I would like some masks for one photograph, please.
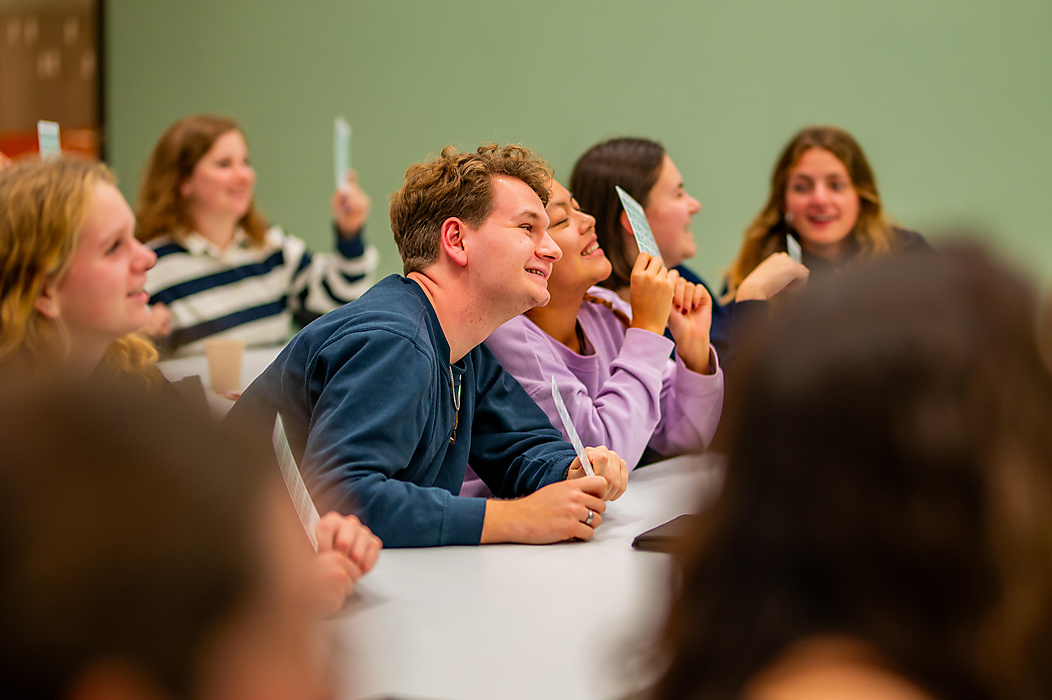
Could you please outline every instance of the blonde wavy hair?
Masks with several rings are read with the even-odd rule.
[[[884,211],[873,173],[860,146],[850,134],[834,126],[805,127],[795,135],[784,148],[771,175],[769,196],[763,208],[745,230],[743,245],[727,276],[728,298],[732,299],[739,285],[759,264],[773,253],[786,251],[786,235],[792,230],[785,218],[787,185],[790,172],[806,151],[812,148],[824,149],[836,156],[845,166],[860,200],[858,219],[849,237],[857,247],[859,260],[885,254],[892,251],[897,241],[892,225]]]
[[[207,114],[187,117],[178,121],[167,129],[155,146],[145,169],[136,204],[137,236],[143,242],[168,234],[179,240],[197,228],[190,216],[187,204],[180,191],[180,187],[192,174],[198,162],[211,150],[217,139],[233,130],[243,133],[237,122],[227,117]],[[254,200],[239,224],[249,237],[259,245],[265,241],[267,222],[257,210]]]
[[[60,279],[67,272],[98,183],[116,184],[114,176],[105,165],[84,160],[62,158],[54,160],[29,160],[20,162],[0,173],[0,363],[39,364],[41,360],[61,363],[70,353],[68,334],[62,323],[42,315],[35,306],[47,281]],[[158,353],[152,344],[142,336],[131,334],[114,341],[104,357],[99,369],[131,375],[140,375],[152,382],[157,375],[156,364]]]

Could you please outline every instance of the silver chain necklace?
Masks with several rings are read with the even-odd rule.
[[[454,444],[456,440],[456,434],[459,418],[459,412],[461,404],[460,390],[462,389],[462,381],[459,387],[455,386],[454,380],[454,376],[451,365],[449,369],[451,390],[455,412],[455,416],[453,429],[449,440],[449,444]]]

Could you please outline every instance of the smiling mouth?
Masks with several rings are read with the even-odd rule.
[[[527,272],[534,275],[540,276],[541,278],[546,279],[547,275],[545,271],[535,268],[527,268]]]
[[[582,251],[581,255],[586,256],[590,255],[595,252],[600,248],[598,241],[594,241]]]

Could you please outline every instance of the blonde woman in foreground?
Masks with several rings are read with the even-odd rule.
[[[66,373],[83,380],[95,375],[129,380],[164,393],[169,387],[156,366],[157,353],[150,342],[136,332],[149,318],[148,298],[144,288],[146,274],[157,259],[153,252],[134,237],[135,219],[108,169],[99,163],[71,159],[22,161],[0,174],[0,368],[14,372]],[[381,542],[355,518],[328,514],[318,526],[319,552],[316,569],[319,610],[330,614],[339,610],[357,579],[374,566]]]

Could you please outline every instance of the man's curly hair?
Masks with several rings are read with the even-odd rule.
[[[475,153],[459,153],[452,145],[444,148],[437,159],[408,167],[402,188],[392,195],[390,210],[392,231],[402,259],[404,274],[422,270],[438,260],[440,230],[442,223],[451,217],[459,218],[472,227],[479,227],[492,212],[494,202],[492,181],[495,176],[506,176],[520,180],[530,187],[546,205],[549,198],[548,184],[552,177],[552,171],[545,161],[521,145],[500,146],[490,143],[479,147]]]

